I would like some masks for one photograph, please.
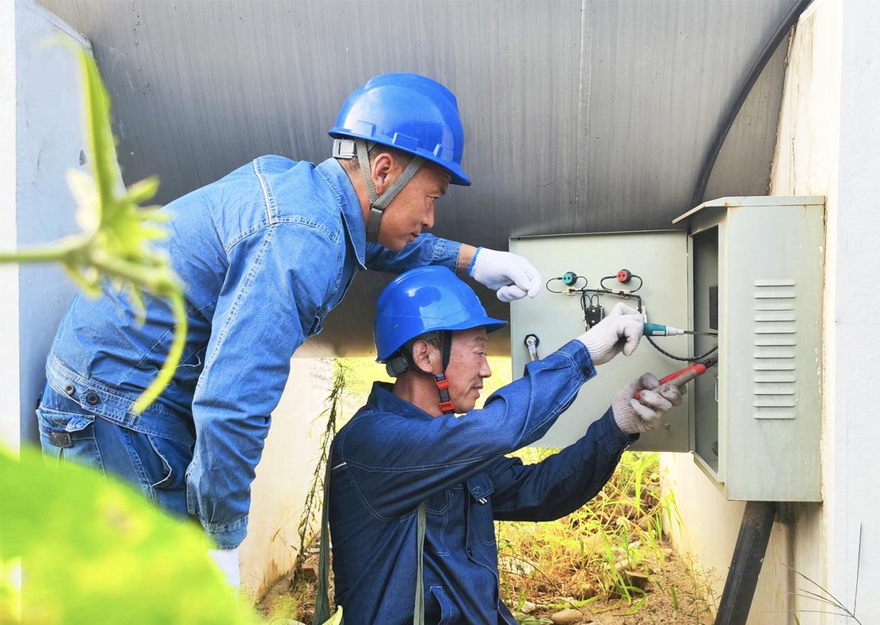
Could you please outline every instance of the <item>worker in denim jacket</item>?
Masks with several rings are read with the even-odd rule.
[[[428,267],[410,271],[396,278],[380,296],[375,326],[377,353],[396,380],[395,384],[376,383],[366,405],[340,430],[332,446],[329,487],[336,602],[344,608],[344,625],[375,624],[517,623],[500,598],[494,520],[544,521],[570,514],[596,495],[612,474],[622,453],[640,434],[656,426],[664,412],[683,401],[678,388],[646,374],[619,392],[605,415],[593,423],[579,441],[539,463],[525,467],[519,459],[504,456],[541,438],[574,400],[581,386],[620,351],[631,355],[642,336],[643,316],[621,303],[595,327],[543,359],[526,365],[524,377],[490,395],[482,409],[474,409],[485,379],[492,374],[486,358],[487,334],[505,323],[487,316],[475,293],[446,268]],[[414,598],[419,560],[417,529],[419,513],[425,517],[422,602]],[[424,618],[414,619],[414,606],[423,606]],[[427,513],[417,512],[423,502]]]
[[[422,231],[433,227],[435,206],[450,184],[471,184],[461,166],[464,138],[455,96],[438,82],[413,74],[386,74],[375,77],[354,92],[345,103],[330,134],[335,139],[333,157],[317,165],[277,156],[264,156],[167,205],[169,238],[164,244],[178,275],[185,282],[189,330],[183,357],[172,382],[157,401],[138,416],[131,407],[156,376],[169,351],[174,331],[173,313],[163,301],[147,300],[145,321],[124,296],[109,289],[97,300],[76,296],[60,326],[47,363],[47,380],[38,414],[43,450],[50,456],[89,465],[132,481],[152,501],[170,512],[197,517],[220,550],[212,552],[233,585],[238,585],[237,547],[246,536],[251,485],[270,424],[288,378],[291,356],[307,338],[320,332],[323,319],[341,301],[357,272],[369,269],[395,273],[432,264],[469,276],[494,290],[503,302],[536,295],[542,282],[538,273],[523,257],[441,239]]]

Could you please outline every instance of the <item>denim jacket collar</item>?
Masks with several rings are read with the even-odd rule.
[[[393,392],[393,384],[384,382],[374,382],[367,404],[368,407],[374,410],[414,418],[430,420],[434,417],[407,401],[397,396]]]
[[[358,263],[361,269],[365,269],[366,233],[365,223],[358,198],[347,174],[335,158],[328,158],[316,167],[316,171],[327,183],[333,191],[340,208],[344,223],[354,247]]]

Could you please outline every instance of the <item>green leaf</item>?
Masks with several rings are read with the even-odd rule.
[[[128,187],[127,192],[125,197],[125,201],[135,204],[143,204],[153,198],[158,191],[159,185],[159,180],[157,176],[152,176],[140,181]]]
[[[622,616],[630,616],[635,614],[639,612],[644,606],[647,600],[646,595],[637,600],[631,608],[626,611],[622,613]]]
[[[210,546],[202,530],[195,523],[180,521],[159,512],[144,499],[142,493],[91,470],[74,465],[50,466],[37,450],[23,448],[19,460],[0,449],[0,525],[3,529],[3,539],[0,543],[0,621],[7,622],[5,615],[16,613],[15,603],[24,604],[28,623],[86,625],[97,623],[168,623],[249,625],[258,622],[251,610],[226,584],[206,552]],[[25,585],[17,589],[2,572],[16,567],[23,562]]]

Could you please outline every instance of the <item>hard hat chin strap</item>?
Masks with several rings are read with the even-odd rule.
[[[439,405],[444,414],[450,414],[454,413],[454,405],[451,399],[449,391],[449,383],[446,377],[445,372],[448,367],[451,353],[452,332],[447,330],[441,333],[442,347],[442,366],[441,373],[437,374],[431,374],[435,379],[440,399]]]
[[[452,414],[455,410],[449,391],[449,383],[446,377],[445,372],[448,367],[451,353],[452,331],[445,330],[440,332],[442,363],[441,373],[426,372],[416,366],[411,350],[407,348],[401,348],[397,356],[390,359],[386,365],[386,371],[391,377],[396,377],[408,369],[424,375],[428,375],[433,377],[437,386],[439,395],[439,405],[444,414]]]
[[[369,152],[370,148],[365,140],[355,138],[354,142],[355,148],[354,153],[359,163],[362,175],[370,200],[370,211],[367,226],[367,242],[377,242],[382,219],[385,209],[416,174],[425,160],[419,156],[414,156],[397,180],[379,197],[370,170]],[[334,145],[334,155],[340,151]]]
[[[439,404],[440,408],[444,414],[450,414],[454,413],[454,406],[449,393],[449,383],[445,376],[445,372],[438,374],[434,374],[435,381],[438,388],[440,399]]]

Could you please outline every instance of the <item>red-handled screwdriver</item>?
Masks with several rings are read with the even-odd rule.
[[[680,388],[692,380],[703,374],[711,367],[717,365],[718,361],[717,356],[708,359],[702,363],[696,363],[666,376],[659,381],[661,386],[670,382]],[[640,400],[642,394],[638,391],[635,395],[635,400]]]

